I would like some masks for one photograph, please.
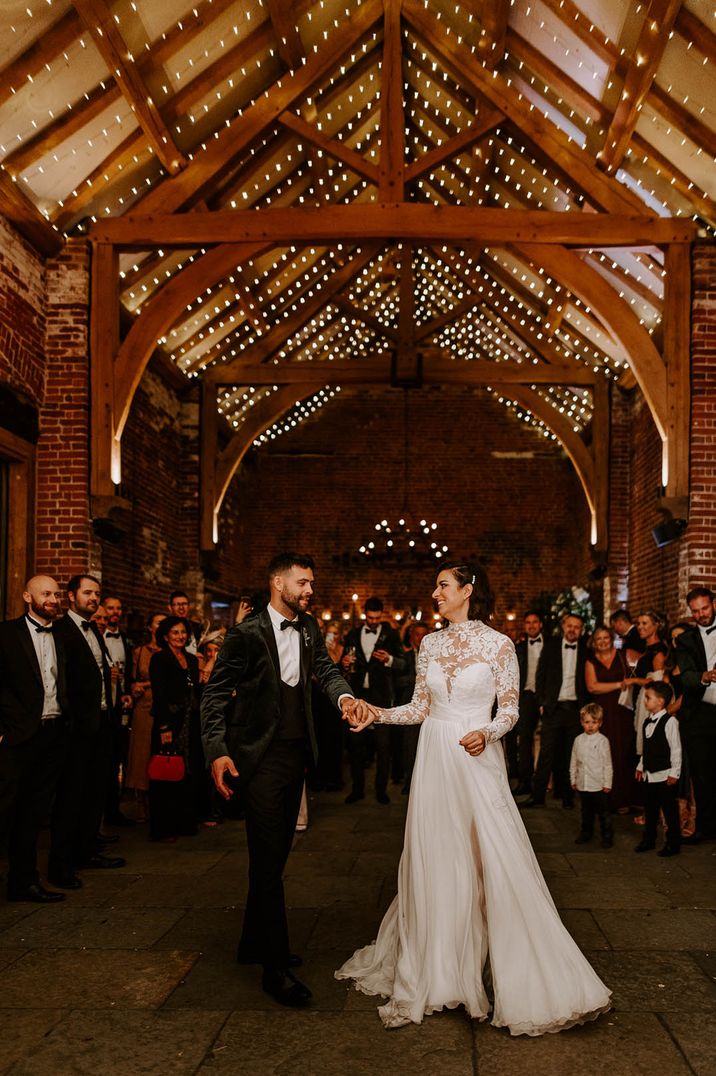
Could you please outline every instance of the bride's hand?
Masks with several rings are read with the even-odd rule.
[[[486,738],[484,732],[477,730],[465,735],[458,743],[463,746],[467,753],[474,757],[479,756],[484,750],[486,746]]]
[[[362,700],[357,700],[352,714],[350,718],[351,732],[359,732],[366,728],[381,717],[381,710],[377,707],[373,706]]]

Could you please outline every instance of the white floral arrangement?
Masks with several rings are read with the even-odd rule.
[[[584,635],[590,635],[594,629],[596,622],[592,601],[589,593],[584,587],[572,586],[561,591],[553,598],[550,607],[550,618],[553,622],[553,631],[555,635],[559,634],[561,621],[564,616],[571,613],[580,615],[584,622]]]

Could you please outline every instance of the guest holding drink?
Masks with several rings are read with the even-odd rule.
[[[590,652],[585,664],[585,678],[587,689],[592,698],[600,704],[603,710],[601,732],[609,740],[613,766],[613,778],[610,796],[610,807],[626,815],[634,798],[634,772],[636,761],[633,712],[619,702],[623,683],[627,676],[627,668],[624,656],[615,646],[614,631],[603,624],[596,627],[588,644]]]

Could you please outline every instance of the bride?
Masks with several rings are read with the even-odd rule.
[[[397,896],[385,915],[374,943],[357,951],[335,974],[337,979],[353,979],[358,990],[390,999],[378,1011],[387,1029],[422,1021],[424,1015],[463,1004],[470,1016],[484,1021],[492,1008],[492,1024],[519,1036],[556,1032],[592,1019],[610,1008],[610,995],[561,922],[510,793],[501,739],[515,724],[518,714],[518,669],[513,643],[483,622],[492,612],[492,597],[484,572],[457,563],[440,570],[433,598],[448,627],[425,638],[419,650],[415,691],[410,704],[387,710],[375,709],[351,731],[358,733],[375,720],[393,724],[422,724],[406,822],[404,849],[399,866]]]

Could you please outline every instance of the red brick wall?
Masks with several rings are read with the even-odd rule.
[[[220,521],[222,576],[231,575],[241,588],[262,586],[266,562],[275,551],[287,547],[311,551],[318,561],[316,607],[328,606],[334,614],[350,608],[350,595],[355,590],[362,600],[373,592],[399,608],[418,604],[428,612],[435,577],[432,568],[420,572],[388,571],[361,565],[345,569],[335,560],[370,537],[376,519],[399,516],[402,496],[402,394],[388,392],[368,397],[341,395],[317,415],[268,447],[249,454],[232,487]],[[499,621],[510,609],[520,613],[539,592],[583,582],[590,564],[588,511],[577,477],[558,446],[528,428],[489,395],[425,390],[411,395],[410,508],[439,524],[438,536],[457,556],[476,555],[484,561],[498,599]],[[520,458],[498,457],[496,453],[518,453]]]
[[[43,401],[45,373],[44,350],[45,271],[42,259],[24,239],[0,216],[0,380],[27,397],[38,407]]]

